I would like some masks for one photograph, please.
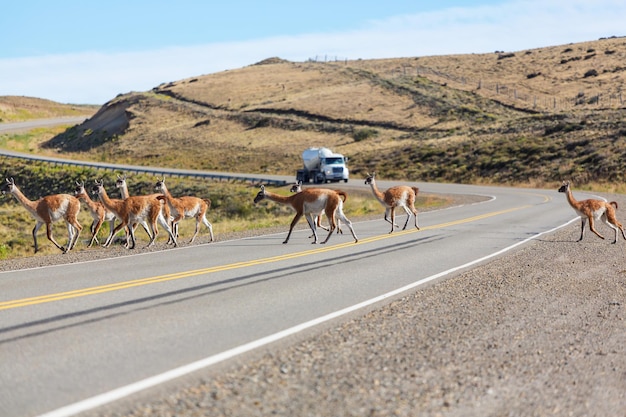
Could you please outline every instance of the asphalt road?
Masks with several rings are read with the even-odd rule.
[[[411,289],[449,277],[503,251],[562,225],[574,213],[556,191],[419,183],[421,192],[479,194],[491,197],[487,201],[420,214],[420,231],[413,229],[388,234],[389,225],[382,220],[354,223],[359,242],[355,244],[349,233],[332,236],[327,245],[311,245],[308,231],[295,231],[287,245],[282,244],[285,233],[202,245],[105,260],[28,270],[0,273],[0,416],[67,416],[97,407],[203,368],[236,358],[245,360],[245,353],[372,305],[387,301]],[[379,182],[381,190],[391,184]]]
[[[78,116],[76,117],[55,118],[47,119],[35,119],[22,122],[4,123],[0,123],[0,133],[13,133],[25,131],[40,127],[49,127],[57,125],[70,125],[82,123],[87,118],[83,116]]]

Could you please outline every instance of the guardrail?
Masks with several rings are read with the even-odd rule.
[[[254,184],[264,184],[276,186],[285,186],[288,182],[283,179],[234,174],[204,171],[186,170],[172,168],[150,167],[127,165],[98,163],[94,162],[70,160],[59,158],[39,156],[3,150],[0,150],[0,155],[5,157],[37,161],[62,166],[73,166],[86,167],[94,169],[129,172],[136,173],[151,174],[162,177],[166,176],[171,176],[195,178],[207,178],[222,181],[239,181],[250,182]]]

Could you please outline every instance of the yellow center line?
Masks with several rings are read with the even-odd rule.
[[[4,310],[38,304],[115,291],[157,283],[164,282],[201,275],[236,269],[265,264],[317,254],[368,243],[403,235],[418,232],[415,228],[403,231],[361,239],[356,243],[350,242],[333,245],[325,245],[314,249],[254,260],[238,262],[230,264],[168,274],[87,288],[33,297],[0,302],[0,310]],[[471,222],[504,214],[530,207],[530,205],[523,206],[495,212],[488,213],[472,217],[420,228],[421,231],[438,229]]]

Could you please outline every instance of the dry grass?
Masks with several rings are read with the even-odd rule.
[[[364,68],[381,73],[417,73],[417,68],[432,70],[424,74],[427,78],[467,91],[473,91],[485,97],[493,98],[520,107],[532,109],[535,100],[514,100],[513,93],[514,89],[521,96],[537,97],[537,106],[543,106],[547,101],[548,107],[544,110],[551,111],[554,100],[574,100],[581,95],[588,99],[598,94],[620,94],[623,90],[626,77],[626,37],[613,37],[594,41],[545,47],[520,51],[498,51],[487,54],[448,55],[373,61],[361,61]],[[584,101],[576,107],[592,109],[597,108],[595,104]],[[502,89],[501,94],[494,93],[496,84]],[[436,77],[435,70],[448,76]],[[585,75],[594,70],[598,75]],[[478,89],[479,83],[484,88]]]

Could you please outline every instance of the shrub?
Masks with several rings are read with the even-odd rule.
[[[593,69],[590,70],[589,70],[584,74],[584,78],[587,78],[593,76],[598,76],[598,74],[597,70]]]
[[[379,134],[378,130],[371,128],[362,128],[364,129],[360,129],[353,132],[352,136],[355,142],[359,142],[370,138],[375,137]]]
[[[10,252],[10,248],[5,244],[0,244],[0,259],[6,259],[8,256]]]
[[[497,59],[500,60],[508,58],[511,58],[515,56],[515,54],[513,53],[500,53]]]

